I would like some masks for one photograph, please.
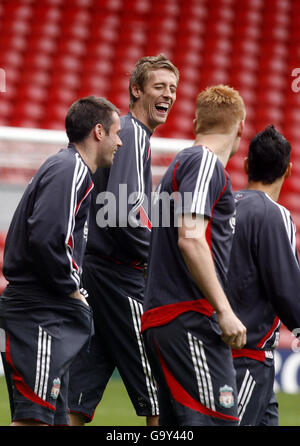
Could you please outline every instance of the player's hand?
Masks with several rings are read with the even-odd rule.
[[[87,298],[88,295],[87,292],[83,289],[79,290],[78,290],[70,295],[70,297],[75,298],[80,300],[85,304],[88,306],[90,306],[89,305],[86,298]]]
[[[232,310],[227,310],[222,313],[217,313],[219,325],[222,331],[222,340],[232,348],[239,349],[243,348],[246,343],[246,328],[233,312]]]

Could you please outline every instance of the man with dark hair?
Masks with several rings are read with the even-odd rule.
[[[91,341],[89,355],[86,351],[75,360],[71,367],[69,401],[71,425],[81,425],[92,420],[95,410],[116,367],[123,380],[130,398],[138,416],[146,416],[148,426],[157,422],[158,408],[155,384],[148,361],[140,331],[140,320],[145,282],[145,275],[151,232],[151,220],[150,207],[152,188],[151,159],[150,139],[157,126],[164,123],[175,100],[179,74],[177,68],[163,55],[144,57],[138,60],[130,78],[130,112],[121,118],[121,138],[124,146],[117,153],[112,168],[104,171],[97,171],[93,178],[95,185],[92,197],[89,236],[83,270],[83,283],[89,294],[89,303],[93,309],[95,328],[95,334]],[[112,213],[106,203],[112,201]]]
[[[12,425],[69,425],[67,400],[69,367],[73,359],[89,339],[92,327],[92,314],[85,297],[86,293],[81,287],[82,258],[85,249],[92,183],[91,176],[99,166],[111,166],[116,149],[122,145],[119,135],[120,121],[118,109],[104,98],[87,97],[75,102],[70,108],[66,118],[66,131],[69,138],[69,146],[46,160],[29,183],[15,212],[9,228],[5,245],[3,273],[9,283],[0,300],[0,335],[6,337],[1,344],[6,346],[2,356],[11,404]],[[85,122],[80,120],[87,112],[91,119]]]
[[[108,134],[115,117],[112,112],[119,114],[119,110],[109,101],[106,98],[93,96],[89,96],[78,100],[72,104],[67,113],[65,120],[66,133],[70,141],[74,143],[82,142],[89,134],[94,127],[100,122],[107,135]]]
[[[239,417],[239,425],[278,425],[277,403],[273,388],[274,384],[274,357],[273,352],[279,341],[280,319],[291,331],[300,326],[300,274],[296,244],[295,228],[289,211],[277,202],[283,183],[291,174],[290,154],[291,150],[290,143],[272,126],[268,126],[254,137],[250,143],[248,157],[245,161],[245,170],[248,175],[248,187],[235,193],[236,209],[236,228],[233,243],[226,292],[232,307],[247,329],[247,342],[242,350],[231,349],[237,374]]]

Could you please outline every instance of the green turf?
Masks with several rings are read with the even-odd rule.
[[[105,392],[101,403],[96,410],[93,422],[88,426],[145,426],[145,421],[143,417],[137,417],[129,399],[121,379],[112,378]],[[300,394],[290,394],[278,393],[277,396],[279,405],[280,426],[300,426]],[[0,426],[7,426],[10,422],[9,404],[4,377],[0,377]]]

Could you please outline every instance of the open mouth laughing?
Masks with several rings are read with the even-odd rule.
[[[156,110],[161,114],[165,116],[166,116],[170,108],[170,104],[166,103],[157,103],[155,106]]]

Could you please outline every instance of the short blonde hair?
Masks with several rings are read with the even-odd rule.
[[[233,126],[237,123],[244,120],[246,116],[246,111],[244,102],[238,91],[231,87],[222,84],[220,85],[208,87],[199,94],[196,101],[196,133],[207,133],[216,132],[225,133],[230,132]]]

